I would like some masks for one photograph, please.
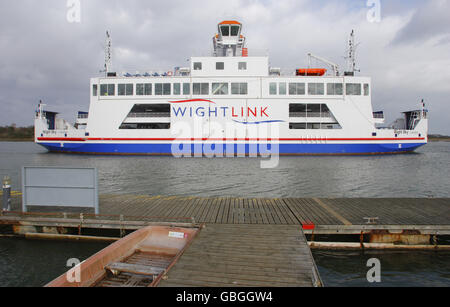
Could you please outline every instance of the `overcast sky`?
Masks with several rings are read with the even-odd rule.
[[[347,35],[354,29],[359,43],[357,57],[360,74],[371,77],[374,110],[384,110],[389,122],[400,116],[400,112],[419,107],[420,100],[424,98],[430,113],[430,133],[450,134],[450,0],[426,0],[421,1],[403,0],[381,0],[380,16],[369,14],[377,10],[365,0],[294,0],[232,1],[169,0],[161,1],[81,0],[80,21],[71,23],[67,20],[68,8],[66,0],[0,0],[0,126],[15,123],[19,126],[32,125],[34,110],[40,98],[49,105],[49,109],[61,112],[64,117],[73,123],[77,111],[89,109],[89,78],[97,76],[104,65],[104,42],[106,29],[111,31],[113,42],[113,66],[118,72],[157,69],[170,70],[177,66],[187,66],[189,56],[205,54],[211,50],[213,36],[217,30],[217,23],[223,20],[235,19],[243,23],[243,33],[246,37],[249,50],[269,50],[271,66],[292,69],[307,65],[307,52],[313,52],[344,66]]]

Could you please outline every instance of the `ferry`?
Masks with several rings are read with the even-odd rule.
[[[373,110],[371,77],[358,76],[355,61],[355,39],[353,30],[348,41],[348,67],[343,73],[338,65],[312,53],[308,54],[310,66],[301,68],[283,69],[271,66],[267,54],[249,50],[246,46],[241,23],[233,20],[218,23],[218,32],[213,38],[213,50],[206,56],[191,57],[188,67],[176,67],[172,70],[163,72],[151,71],[131,73],[127,72],[118,73],[111,70],[111,37],[107,32],[104,75],[90,79],[90,100],[89,111],[79,112],[74,124],[58,116],[57,112],[46,110],[41,102],[35,113],[35,142],[53,152],[83,154],[205,156],[263,156],[267,154],[294,155],[358,155],[408,153],[428,143],[428,113],[423,102],[417,109],[403,113],[401,117],[389,125],[384,125],[384,111]],[[313,61],[321,65],[312,66]]]

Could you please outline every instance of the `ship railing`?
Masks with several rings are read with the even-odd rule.
[[[88,118],[88,114],[78,114],[77,117],[79,119],[87,119]]]
[[[259,49],[247,48],[247,56],[250,57],[265,57],[269,56],[269,50],[267,49]],[[195,56],[193,57],[227,57],[225,56],[219,55],[215,52],[213,48],[208,51],[200,51],[194,52]],[[241,55],[238,50],[237,52],[238,54],[234,57],[241,57]]]
[[[136,71],[138,70],[122,70],[122,71],[119,75],[126,78],[130,77],[143,77],[147,78],[156,77],[164,77],[181,76],[182,72],[180,71],[180,67],[176,67],[174,68],[165,70],[163,69],[147,69]]]

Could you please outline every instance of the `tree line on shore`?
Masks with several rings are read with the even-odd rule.
[[[24,127],[17,127],[13,124],[14,125],[6,126],[0,126],[0,140],[28,140],[32,141],[34,138],[34,126]]]

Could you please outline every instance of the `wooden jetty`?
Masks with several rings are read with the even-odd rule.
[[[63,211],[53,208],[38,208],[33,212],[26,213],[20,212],[20,193],[13,196],[12,206],[13,212],[3,212],[0,216],[0,232],[38,238],[82,239],[88,236],[96,236],[104,240],[112,237],[122,237],[135,230],[150,225],[160,225],[174,227],[204,226],[192,243],[169,271],[164,273],[158,286],[317,286],[322,284],[309,248],[376,248],[449,249],[450,245],[439,245],[439,237],[450,235],[450,198],[334,198],[249,198],[128,195],[100,195],[100,215],[84,212],[75,212],[65,207]],[[337,242],[320,242],[316,239],[322,235],[345,235],[360,238],[347,243]]]
[[[21,199],[19,194],[12,198],[12,212],[3,213],[0,219],[2,224],[14,223],[18,226],[38,226],[79,227],[88,228],[133,230],[154,223],[187,223],[269,225],[297,225],[314,224],[314,229],[304,229],[305,234],[367,234],[376,231],[406,232],[427,235],[450,235],[450,198],[298,198],[242,198],[220,197],[209,198],[203,197],[135,195],[100,195],[100,215],[96,216],[87,212],[81,215],[66,208],[62,209],[40,207],[37,211],[27,214],[21,213]]]
[[[301,228],[291,225],[254,225],[232,224],[208,224],[201,231],[173,268],[165,275],[159,285],[163,287],[235,287],[240,286],[251,287],[309,287],[322,285],[315,263]]]

